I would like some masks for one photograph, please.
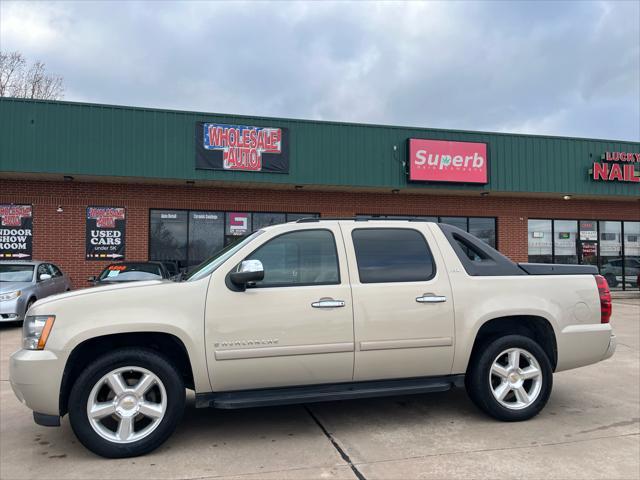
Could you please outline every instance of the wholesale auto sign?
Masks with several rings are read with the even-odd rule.
[[[0,205],[0,259],[15,259],[28,260],[32,258],[33,220],[33,209],[31,205]]]
[[[196,127],[196,169],[230,170],[258,172],[287,173],[289,169],[288,146],[288,134],[287,129],[274,127],[263,127],[197,122]]]
[[[88,207],[86,211],[86,260],[122,260],[125,256],[125,232],[126,216],[124,208],[116,207]]]
[[[487,147],[485,143],[460,142],[422,139],[409,139],[409,180],[423,182],[471,183],[478,184],[486,184],[488,180],[488,168]]]

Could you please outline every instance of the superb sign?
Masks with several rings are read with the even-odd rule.
[[[288,173],[288,153],[287,130],[282,128],[272,127],[261,127],[198,122],[196,126],[196,169],[213,169],[284,173]]]
[[[485,143],[458,142],[450,141],[416,139],[409,139],[409,181],[424,181],[458,183],[472,183],[487,184],[488,178],[487,147]]]

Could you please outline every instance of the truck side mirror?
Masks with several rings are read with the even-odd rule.
[[[94,276],[89,276],[87,279],[88,282],[91,283],[95,283],[96,279],[96,277]]]
[[[242,261],[237,271],[230,273],[229,278],[233,284],[244,291],[249,283],[263,280],[264,276],[264,269],[261,261],[257,260],[246,260]]]

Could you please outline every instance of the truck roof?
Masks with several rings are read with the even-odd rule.
[[[415,216],[382,217],[372,216],[356,216],[352,217],[307,217],[296,220],[295,223],[317,223],[325,221],[352,221],[356,222],[379,221],[402,221],[415,222],[438,223],[423,217]]]

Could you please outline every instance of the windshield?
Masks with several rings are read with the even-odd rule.
[[[244,238],[231,243],[206,260],[196,267],[193,271],[189,273],[185,281],[195,281],[209,275],[213,272],[223,263],[229,258],[235,254],[238,250],[264,232],[264,230],[259,230]]]
[[[160,267],[158,264],[148,263],[128,263],[124,264],[114,264],[110,265],[103,270],[99,276],[98,281],[119,281],[142,280],[154,279],[162,276]]]
[[[0,281],[5,282],[31,282],[33,278],[34,266],[32,265],[6,264],[0,264]]]

